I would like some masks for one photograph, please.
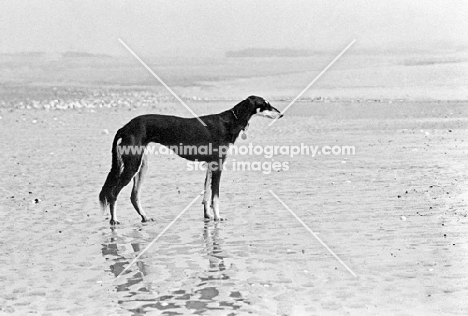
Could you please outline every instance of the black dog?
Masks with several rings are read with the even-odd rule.
[[[139,191],[145,174],[147,170],[147,157],[142,149],[131,152],[122,152],[121,148],[145,148],[151,142],[159,143],[170,148],[199,148],[203,146],[212,150],[200,154],[201,150],[186,150],[176,153],[181,157],[194,161],[204,161],[208,163],[205,185],[204,206],[204,217],[208,219],[220,220],[219,209],[219,187],[222,168],[227,152],[221,148],[228,148],[229,144],[233,144],[239,135],[247,126],[250,119],[254,114],[274,119],[282,117],[281,113],[261,97],[251,96],[231,109],[218,114],[208,115],[197,118],[184,118],[173,116],[151,114],[139,116],[133,119],[123,127],[117,131],[112,147],[112,166],[110,171],[99,195],[101,206],[105,209],[109,204],[111,217],[110,221],[111,225],[119,224],[116,215],[116,200],[121,190],[134,178],[134,183],[131,198],[132,204],[144,222],[150,220],[143,210],[139,201]],[[207,125],[205,127],[199,119]]]

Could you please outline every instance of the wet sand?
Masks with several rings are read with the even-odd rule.
[[[225,172],[222,177],[221,212],[228,220],[220,223],[204,222],[200,198],[120,279],[115,278],[203,189],[204,172],[186,171],[186,160],[169,156],[151,157],[148,178],[143,188],[142,203],[155,222],[141,224],[129,201],[130,187],[124,188],[119,199],[120,226],[112,228],[98,207],[97,196],[110,167],[110,148],[115,131],[132,117],[148,112],[189,115],[179,104],[166,102],[143,108],[120,107],[105,109],[52,110],[0,109],[0,130],[1,158],[0,212],[3,224],[0,233],[1,254],[0,261],[0,314],[79,315],[181,315],[190,313],[208,315],[467,315],[468,218],[467,102],[403,101],[387,102],[299,102],[292,107],[287,116],[269,128],[267,119],[256,118],[251,122],[247,141],[238,140],[238,144],[279,145],[352,145],[357,149],[354,156],[274,157],[277,161],[289,162],[290,170],[265,174],[259,171]],[[358,275],[355,279],[268,191],[276,194]],[[234,102],[190,102],[196,113],[211,113],[230,108]],[[247,155],[229,159],[258,160],[259,156]],[[288,103],[274,102],[281,109]]]

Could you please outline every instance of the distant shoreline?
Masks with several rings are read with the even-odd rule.
[[[280,49],[272,48],[247,48],[247,49],[227,51],[224,56],[228,58],[251,57],[256,57],[254,58],[263,57],[308,57],[322,55],[326,52],[321,51],[317,51],[302,49],[296,49],[284,48]]]

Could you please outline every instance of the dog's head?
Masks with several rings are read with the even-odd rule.
[[[262,98],[257,96],[251,96],[247,98],[253,106],[254,107],[253,112],[254,116],[255,115],[266,117],[272,119],[277,119],[283,117],[283,114],[278,110],[272,106],[269,102]]]

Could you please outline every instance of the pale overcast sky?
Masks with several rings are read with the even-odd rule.
[[[391,0],[373,1],[369,0],[285,1],[199,1],[195,0],[141,1],[113,0],[106,1],[92,0],[31,0],[0,0],[0,52],[37,51],[55,52],[78,51],[126,55],[128,54],[117,40],[119,36],[140,54],[163,55],[222,55],[226,50],[250,47],[300,48],[321,50],[326,49],[340,50],[356,37],[357,41],[354,49],[362,48],[379,50],[383,49],[415,46],[432,49],[468,45],[468,1],[460,0]]]

